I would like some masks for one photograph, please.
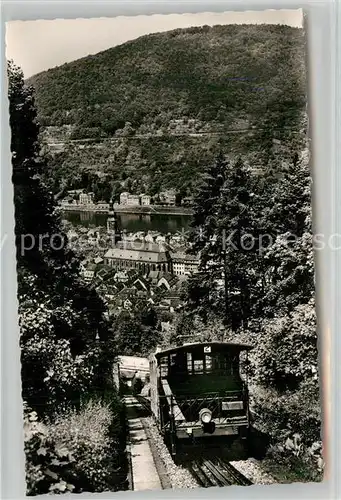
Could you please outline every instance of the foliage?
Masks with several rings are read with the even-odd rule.
[[[115,320],[112,329],[114,333],[114,341],[117,347],[118,352],[127,355],[149,355],[156,347],[162,338],[156,313],[152,307],[144,301],[138,301],[132,311],[121,311]]]
[[[99,401],[90,401],[79,411],[71,411],[58,417],[50,427],[50,432],[54,440],[72,449],[75,460],[73,467],[74,482],[78,491],[91,491],[95,492],[118,489],[120,478],[118,472],[122,474],[120,453],[121,449],[119,429],[121,424],[117,401],[114,406],[115,414],[112,409],[113,405]]]
[[[60,493],[68,491],[115,489],[108,478],[115,478],[114,472],[118,455],[118,441],[122,442],[122,437],[116,433],[111,437],[113,419],[119,407],[117,400],[112,406],[114,412],[102,403],[90,404],[81,409],[81,400],[98,386],[104,391],[111,376],[110,369],[115,350],[110,341],[104,346],[102,340],[108,340],[108,326],[104,316],[105,309],[104,304],[95,291],[87,287],[79,277],[79,261],[67,246],[67,239],[61,230],[60,219],[56,214],[53,197],[41,181],[41,173],[44,168],[44,162],[41,157],[38,138],[39,128],[37,121],[32,88],[25,88],[22,71],[9,62],[8,66],[10,119],[12,135],[11,143],[15,209],[21,358],[22,364],[22,394],[28,406],[25,410],[24,418],[27,485],[29,494],[48,493]],[[57,409],[64,413],[54,420]],[[81,435],[77,436],[77,425],[81,430]]]
[[[263,388],[259,386],[250,388],[254,396],[254,402],[253,409],[256,413],[257,427],[270,435],[271,443],[267,456],[271,461],[293,473],[293,480],[315,481],[320,480],[324,465],[322,453],[321,430],[321,410],[319,402],[319,388],[316,380],[308,380],[301,383],[296,391],[288,390],[279,393],[276,389]]]
[[[79,410],[73,410],[59,415],[54,422],[44,424],[38,420],[37,414],[28,408],[25,409],[24,434],[26,459],[27,491],[28,495],[48,493],[63,493],[69,491],[76,493],[84,491],[93,491],[118,490],[123,477],[122,472],[121,446],[119,440],[120,416],[116,409],[120,407],[115,404],[115,414],[109,405],[99,401],[90,401]]]
[[[202,180],[196,196],[192,240],[193,246],[201,251],[200,274],[191,278],[187,286],[186,308],[178,324],[178,334],[186,333],[193,339],[201,330],[212,336],[223,320],[225,324],[225,339],[252,343],[254,347],[244,367],[252,382],[251,391],[256,418],[255,424],[272,437],[272,452],[291,467],[302,468],[307,477],[314,477],[321,468],[321,449],[317,450],[320,439],[321,423],[318,378],[318,360],[314,288],[314,268],[311,220],[309,156],[306,149],[299,154],[294,154],[289,163],[275,158],[268,160],[271,167],[264,176],[256,174],[245,160],[223,161],[219,157]],[[197,317],[202,318],[203,324],[198,323]],[[218,179],[223,179],[217,190]]]
[[[253,204],[254,192],[257,180],[252,176],[250,168],[240,159],[230,163],[219,156],[213,166],[208,169],[209,174],[204,177],[197,193],[193,222],[193,248],[201,251],[200,262],[200,277],[194,276],[190,281],[188,287],[188,306],[195,310],[205,318],[211,308],[218,316],[224,319],[226,325],[234,330],[245,324],[252,315],[252,308],[257,299],[259,278],[256,271],[256,254],[259,247],[257,243],[259,219]]]
[[[263,322],[262,342],[257,347],[255,351],[254,360],[255,367],[254,380],[263,385],[272,386],[280,390],[289,388],[296,389],[302,381],[308,380],[315,381],[317,386],[318,359],[316,325],[315,304],[312,299],[308,304],[302,304],[296,307],[290,314],[269,320]]]
[[[45,121],[51,121],[53,125],[67,123],[82,123],[83,127],[101,127],[111,133],[119,128],[128,135],[152,113],[163,124],[172,113],[190,118],[202,117],[230,122],[236,112],[240,113],[240,104],[243,100],[247,109],[243,114],[262,112],[272,118],[281,116],[281,126],[295,114],[295,106],[304,105],[304,90],[299,86],[304,78],[300,70],[304,54],[297,49],[297,45],[303,47],[303,31],[298,29],[282,26],[229,25],[223,26],[192,28],[148,35],[105,51],[41,73],[29,79],[38,90],[38,106]],[[284,108],[284,115],[275,112]],[[230,58],[225,58],[228,49]],[[256,91],[261,86],[264,91]]]
[[[26,456],[26,471],[27,495],[34,495],[47,492],[60,493],[74,490],[74,485],[69,481],[71,476],[70,471],[75,460],[71,452],[69,447],[61,446],[52,439],[50,435],[48,426],[39,421],[36,413],[26,406],[24,416],[24,448]]]
[[[194,208],[193,227],[191,236],[194,249],[201,251],[200,275],[192,277],[188,284],[187,297],[187,307],[206,317],[209,311],[215,311],[217,315],[224,318],[226,325],[234,330],[250,327],[265,317],[271,317],[277,312],[290,312],[298,305],[309,301],[314,291],[314,271],[310,213],[310,192],[309,159],[308,152],[304,151],[300,156],[294,155],[290,164],[283,163],[280,169],[278,165],[266,178],[266,182],[252,171],[248,164],[240,159],[232,162],[218,158],[215,164],[207,169],[208,174],[203,177],[198,189]]]
[[[91,385],[106,355],[101,360],[101,353],[93,351],[95,336],[106,339],[107,327],[103,314],[105,310],[103,303],[96,293],[85,286],[80,279],[78,270],[79,262],[66,244],[67,240],[60,227],[60,220],[55,213],[55,206],[52,194],[47,191],[40,179],[40,172],[45,167],[40,155],[38,136],[39,128],[36,118],[32,88],[25,88],[22,71],[10,62],[8,66],[9,85],[10,122],[12,131],[11,149],[12,153],[17,252],[18,290],[22,356],[23,394],[29,405],[40,413],[50,410],[62,400],[75,399]]]

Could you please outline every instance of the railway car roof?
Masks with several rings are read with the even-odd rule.
[[[236,343],[230,342],[197,342],[193,343],[188,343],[156,352],[154,354],[156,358],[160,358],[166,355],[174,353],[181,350],[191,348],[202,345],[203,346],[218,346],[225,350],[229,348],[234,348],[240,351],[247,350],[245,351],[252,350],[253,346],[245,344]]]

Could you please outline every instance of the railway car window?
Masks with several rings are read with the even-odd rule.
[[[191,352],[187,352],[187,370],[189,374],[191,374],[193,370],[192,365],[192,354]]]
[[[194,360],[194,372],[197,373],[203,373],[204,369],[204,363],[203,359],[198,359],[200,360]]]
[[[168,375],[168,358],[162,358],[161,360],[160,367],[160,371],[161,377],[167,377]]]
[[[217,354],[213,359],[213,367],[214,371],[225,373],[230,373],[231,369],[231,361],[229,357],[223,354]]]
[[[168,367],[166,366],[161,366],[161,377],[163,377],[163,378],[168,376]]]
[[[208,372],[212,371],[212,356],[206,354],[205,357],[205,371]]]

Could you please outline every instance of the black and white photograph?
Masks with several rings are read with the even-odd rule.
[[[14,200],[18,311],[20,340],[24,446],[26,469],[26,495],[138,491],[321,482],[324,474],[315,289],[315,252],[328,244],[320,234],[313,237],[311,151],[309,135],[307,45],[304,12],[300,9],[186,14],[144,15],[125,17],[13,21],[6,23],[6,49],[11,160]]]

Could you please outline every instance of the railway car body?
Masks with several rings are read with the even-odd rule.
[[[240,375],[239,365],[240,351],[248,351],[252,347],[247,345],[219,342],[193,343],[157,352],[150,357],[150,389],[151,409],[161,432],[170,441],[172,454],[176,455],[176,447],[179,442],[188,442],[202,440],[209,437],[238,436],[246,439],[249,426],[249,401],[247,387]]]

